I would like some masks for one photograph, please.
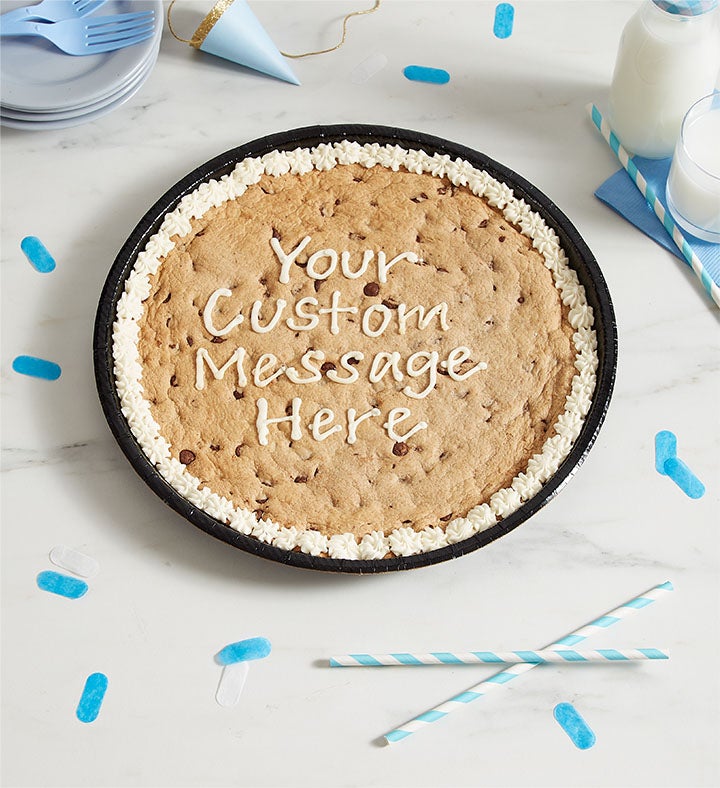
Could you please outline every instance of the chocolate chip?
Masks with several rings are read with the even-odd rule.
[[[220,445],[212,444],[210,444],[210,449],[215,452],[220,451]]]
[[[194,344],[194,341],[192,337],[190,336],[189,335],[186,339],[188,345],[191,346]]]
[[[196,458],[195,453],[190,450],[185,449],[181,450],[178,458],[182,464],[187,465],[191,464]]]
[[[292,405],[291,403],[287,405],[285,409],[285,414],[288,415],[292,415],[293,409]]]
[[[347,363],[351,365],[355,365],[359,364],[359,360],[355,357],[350,357],[352,358],[347,359]]]
[[[445,186],[437,189],[437,193],[443,195],[447,193],[449,187]]]
[[[239,392],[241,391],[233,390],[233,395],[236,400],[239,400],[244,398],[244,392]]]
[[[176,375],[172,375],[170,379],[170,386],[173,387],[177,387],[178,385]]]
[[[301,475],[294,478],[294,482],[297,483],[307,483],[308,479],[309,478],[305,475]]]
[[[169,292],[167,296],[162,303],[168,303],[171,299],[171,293]]]
[[[234,451],[235,455],[235,456],[240,457],[242,453],[242,444],[236,446]]]
[[[435,269],[439,272],[448,273],[448,270],[442,267],[438,267]]]
[[[363,291],[364,295],[372,297],[377,296],[380,290],[380,285],[376,282],[369,282],[364,286]]]
[[[406,443],[402,442],[396,442],[392,449],[392,453],[396,456],[405,456],[409,452],[409,448]]]
[[[399,305],[390,299],[384,299],[381,303],[382,303],[382,305],[389,309],[397,309]]]
[[[478,224],[479,228],[486,228],[488,224],[488,219],[484,219]]]
[[[211,343],[220,344],[218,343],[223,343],[226,341],[223,337],[215,336],[211,339]]]
[[[349,234],[349,238],[351,239],[358,240],[366,240],[366,236],[359,233],[354,232],[350,232]]]
[[[503,235],[500,235],[498,239],[500,243],[503,243],[506,239],[507,238]]]
[[[336,369],[336,365],[332,362],[324,362],[320,368],[322,372],[327,372],[327,371]]]
[[[452,517],[452,511],[451,513],[445,516],[439,518],[440,521],[445,522],[449,521]]]
[[[520,296],[517,300],[518,303],[520,304],[524,303],[525,300],[523,296]]]
[[[320,287],[322,283],[322,281],[316,279],[314,282],[314,288],[315,292],[319,292]]]

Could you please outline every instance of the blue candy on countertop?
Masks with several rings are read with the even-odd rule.
[[[493,32],[496,38],[505,39],[512,35],[514,23],[514,8],[512,4],[505,2],[497,4],[495,11],[495,15],[493,28]]]
[[[255,637],[229,644],[215,655],[215,660],[221,665],[228,665],[243,661],[247,661],[261,659],[267,657],[271,651],[271,644],[269,640],[263,637]]]
[[[104,674],[99,672],[88,675],[76,712],[76,716],[78,720],[84,723],[91,723],[96,719],[100,711],[108,685],[108,677]]]
[[[51,570],[47,570],[39,573],[36,579],[37,585],[41,590],[71,599],[77,599],[83,596],[88,590],[88,584],[82,580],[60,573]]]
[[[403,73],[408,80],[436,84],[447,84],[450,80],[450,73],[443,69],[416,65],[410,65],[404,68]]]
[[[61,369],[59,365],[51,361],[32,356],[24,355],[20,355],[15,358],[12,363],[12,369],[16,372],[20,374],[52,381],[57,380],[61,374]]]
[[[567,734],[575,746],[579,749],[584,750],[588,749],[594,745],[596,741],[596,736],[579,713],[571,703],[559,703],[554,708],[553,713],[556,720]]]
[[[21,249],[32,266],[40,273],[48,273],[54,270],[56,266],[55,260],[40,239],[34,236],[27,236],[21,240]]]

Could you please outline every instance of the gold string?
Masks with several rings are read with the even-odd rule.
[[[282,55],[288,58],[295,59],[332,52],[338,49],[345,43],[346,37],[346,31],[348,20],[353,17],[372,13],[378,9],[382,0],[375,0],[374,4],[372,8],[351,12],[344,17],[342,25],[342,37],[338,44],[332,47],[323,50],[313,51],[297,54],[291,54],[281,51]]]
[[[172,25],[171,20],[171,11],[176,1],[177,0],[171,0],[167,10],[167,20],[168,28],[173,36],[180,42],[191,44],[191,39],[186,39],[179,36],[175,31]]]
[[[179,41],[198,47],[202,42],[210,29],[234,0],[220,0],[214,7],[195,32],[192,39],[183,38],[176,33],[171,21],[171,12],[176,0],[171,0],[167,10],[167,22],[170,33]],[[343,18],[341,39],[336,45],[326,49],[296,54],[280,53],[287,58],[295,59],[332,52],[338,49],[345,43],[347,32],[347,23],[350,18],[375,12],[381,4],[381,0],[374,0],[374,5],[370,8],[349,13]]]

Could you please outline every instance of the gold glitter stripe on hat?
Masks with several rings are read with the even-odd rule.
[[[176,0],[171,0],[167,10],[167,16],[168,28],[173,36],[178,40],[184,43],[187,43],[196,48],[200,48],[210,31],[233,2],[235,0],[218,0],[214,6],[200,24],[191,39],[183,38],[176,33],[171,22],[171,12]]]

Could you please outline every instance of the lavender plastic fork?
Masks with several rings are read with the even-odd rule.
[[[66,19],[79,18],[89,15],[105,4],[108,0],[43,0],[35,5],[14,9],[0,15],[0,27],[4,24],[24,20],[40,20],[50,22],[58,22]]]
[[[82,19],[68,19],[53,23],[24,20],[0,26],[0,37],[13,36],[40,36],[50,41],[57,47],[68,54],[80,56],[98,54],[134,45],[154,36],[154,11],[96,17],[86,21]]]

